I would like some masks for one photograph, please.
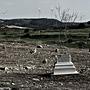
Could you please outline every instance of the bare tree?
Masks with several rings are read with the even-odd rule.
[[[59,3],[58,5],[55,9],[56,11],[55,16],[58,20],[59,18],[59,22],[60,20],[63,24],[64,21],[64,26],[65,30],[64,28],[65,32],[64,34],[67,41],[68,38],[67,37],[68,29],[67,31],[68,24],[70,21],[72,25],[73,25],[75,21],[79,18],[78,13],[79,12],[73,12],[75,11],[71,12],[70,9],[63,9],[59,6],[61,5]],[[61,46],[61,39],[59,34],[59,38],[60,48]],[[62,27],[61,29],[60,27],[60,31],[59,29],[60,35],[61,33]]]
[[[58,6],[56,7],[56,13],[55,14],[61,22],[75,22],[78,17],[78,12],[74,12],[74,11],[73,12],[70,12],[70,9],[67,8],[67,9],[63,9],[60,7],[60,4],[58,4]],[[56,14],[57,13],[57,14]]]
[[[59,2],[58,5],[55,9],[56,13],[55,14],[55,18],[56,18],[63,23],[64,23],[64,35],[66,39],[67,44],[68,44],[68,40],[69,40],[67,36],[68,32],[69,33],[67,29],[68,29],[68,25],[72,24],[70,25],[74,25],[74,23],[76,20],[80,20],[81,21],[83,17],[82,15],[81,17],[77,11],[71,11],[71,10],[67,8],[68,9],[63,9],[61,8]],[[63,41],[62,43],[61,38],[60,34],[61,36],[62,26],[59,31],[60,35],[59,33],[59,40],[60,48],[61,48]],[[66,48],[66,52],[70,53],[69,52],[69,48]],[[71,23],[69,24],[67,23]]]

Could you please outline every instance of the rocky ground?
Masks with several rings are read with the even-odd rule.
[[[60,48],[56,45],[45,45],[47,44],[41,45],[37,45],[30,43],[26,43],[8,42],[0,42],[0,84],[1,88],[10,87],[10,90],[12,87],[12,90],[90,90],[90,53],[85,49],[77,49],[71,48],[68,50],[72,57],[72,62],[75,64],[77,71],[81,74],[77,75],[71,75],[55,76],[53,75],[53,71],[56,60],[56,55],[58,55],[62,53],[66,53],[65,48],[59,49]],[[7,90],[9,90],[8,88]]]

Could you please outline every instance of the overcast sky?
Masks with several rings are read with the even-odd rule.
[[[84,20],[86,21],[90,20],[90,0],[0,0],[0,18],[22,18],[29,17],[27,18],[36,17],[51,17],[55,18],[55,12],[56,14],[55,10],[54,10],[52,15],[51,10],[52,9],[54,9],[55,9],[55,8],[58,4],[59,3],[62,9],[68,8],[72,11],[76,11],[79,12],[79,15],[82,15]],[[40,14],[39,12],[40,10]]]

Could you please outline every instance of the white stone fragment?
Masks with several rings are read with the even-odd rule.
[[[41,81],[37,78],[33,78],[34,81]]]

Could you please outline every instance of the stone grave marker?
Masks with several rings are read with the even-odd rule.
[[[78,74],[78,72],[77,72],[75,67],[73,63],[71,61],[71,55],[69,54],[61,54],[63,55],[58,55],[57,58],[57,63],[55,65],[54,71],[54,75],[59,75],[72,74]]]

